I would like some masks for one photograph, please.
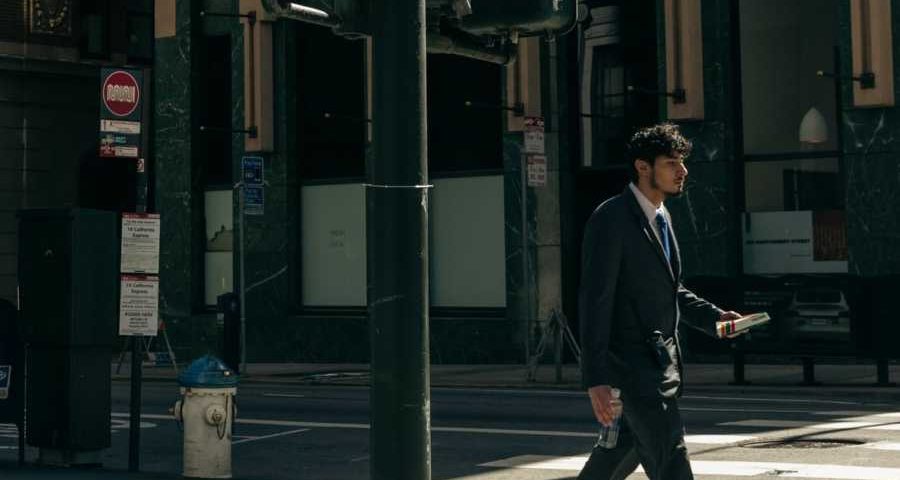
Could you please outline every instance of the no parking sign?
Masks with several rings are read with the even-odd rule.
[[[100,152],[100,157],[113,157],[138,158],[141,135],[141,116],[142,74],[141,70],[104,68],[101,72]]]

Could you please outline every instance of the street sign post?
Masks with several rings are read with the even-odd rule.
[[[159,214],[133,213],[122,213],[121,254],[120,272],[125,273],[152,274],[157,275],[159,271],[160,232],[161,219]]]
[[[241,189],[243,200],[243,205],[242,212],[246,215],[264,215],[264,186],[265,182],[264,177],[264,163],[262,157],[254,156],[247,156],[242,158],[242,172]]]
[[[245,281],[245,231],[246,225],[245,216],[249,215],[260,216],[264,215],[265,182],[264,165],[264,158],[259,156],[244,156],[241,162],[241,181],[234,186],[238,189],[239,209],[239,293],[240,315],[240,350],[239,371],[246,372],[246,314]]]
[[[103,68],[101,72],[100,112],[99,153],[100,157],[119,158],[137,158],[142,154],[141,149],[142,86],[143,74],[141,70]]]
[[[545,155],[527,155],[527,183],[529,187],[542,187],[546,185],[547,177],[547,160]]]
[[[544,125],[544,121],[543,117],[525,117],[524,147],[525,153],[530,154],[538,154],[543,155],[545,152]]]
[[[119,324],[119,335],[126,336],[136,335],[143,336],[157,336],[159,323],[158,314],[159,279],[155,276],[146,275],[121,275],[121,288]]]

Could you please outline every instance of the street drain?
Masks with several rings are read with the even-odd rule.
[[[751,442],[740,445],[745,448],[776,449],[815,449],[832,448],[859,445],[865,443],[864,441],[849,439],[785,439],[781,440]]]

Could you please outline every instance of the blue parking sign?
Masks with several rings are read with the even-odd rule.
[[[261,186],[243,186],[244,206],[244,213],[247,215],[264,215],[264,188]]]
[[[242,158],[242,181],[244,185],[255,186],[262,186],[264,183],[264,165],[262,157],[254,156],[246,156]]]

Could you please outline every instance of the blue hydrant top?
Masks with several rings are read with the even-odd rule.
[[[180,386],[185,387],[210,388],[226,388],[238,386],[238,376],[231,370],[219,359],[211,355],[206,355],[192,362],[189,367],[180,373],[178,378]]]

